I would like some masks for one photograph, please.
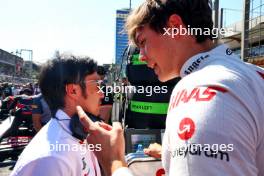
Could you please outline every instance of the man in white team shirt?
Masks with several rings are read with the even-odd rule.
[[[76,58],[72,56],[62,56],[61,58],[48,61],[44,67],[40,75],[40,86],[42,94],[51,109],[52,117],[50,121],[41,129],[24,150],[19,158],[11,175],[12,176],[66,176],[100,176],[101,174],[98,162],[93,152],[96,151],[101,150],[101,146],[99,145],[88,144],[84,139],[79,136],[75,135],[75,128],[70,127],[71,120],[76,112],[76,106],[78,105],[82,107],[85,111],[95,115],[99,114],[100,103],[103,96],[99,91],[97,83],[100,78],[97,74],[96,63],[92,60],[88,58]],[[83,128],[80,124],[79,128]]]
[[[162,161],[167,175],[174,176],[210,176],[214,175],[237,176],[264,176],[264,159],[264,70],[258,67],[244,63],[224,45],[217,45],[213,43],[211,34],[191,35],[176,33],[182,28],[200,28],[203,32],[207,28],[212,29],[212,13],[208,0],[147,0],[128,17],[127,24],[128,34],[130,38],[140,49],[142,55],[149,67],[153,68],[161,81],[166,81],[179,75],[183,79],[176,85],[172,94],[166,122],[166,129],[162,146]],[[95,139],[92,135],[87,139],[94,143],[101,143],[103,148],[109,149],[96,153],[98,159],[102,161],[103,167],[115,176],[131,175],[124,162],[121,127],[117,125],[107,130],[97,127],[87,119],[80,109],[79,111],[81,119],[85,119],[84,124],[94,130],[99,137]]]

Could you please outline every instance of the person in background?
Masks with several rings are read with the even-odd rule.
[[[30,91],[31,89],[34,94],[34,88],[32,83],[27,83],[26,86],[26,88],[30,89]]]
[[[29,89],[23,89],[18,96],[11,96],[7,97],[4,101],[3,107],[1,109],[1,113],[0,113],[2,117],[8,115],[12,114],[11,115],[15,116],[14,120],[12,123],[11,127],[1,136],[0,141],[6,137],[10,136],[14,136],[18,134],[19,127],[22,123],[27,127],[30,129],[32,126],[32,96],[33,92]]]
[[[2,98],[4,99],[9,96],[10,96],[14,95],[12,93],[12,83],[9,83],[5,82],[4,84],[3,82],[3,87]]]
[[[39,85],[36,81],[36,83],[34,83],[34,89],[33,87],[34,91],[34,95],[37,95],[41,93],[40,90]]]
[[[113,105],[113,94],[111,93],[106,93],[106,89],[107,83],[106,85],[105,81],[102,84],[102,89],[104,93],[104,99],[103,97],[102,103],[100,109],[100,115],[99,115],[101,119],[103,119],[105,123],[111,123],[111,113]],[[106,77],[106,73],[107,73],[104,67],[102,66],[98,66],[97,71],[98,75],[99,75],[101,80],[105,80]]]
[[[44,99],[41,93],[33,97],[32,112],[32,120],[34,128],[36,131],[37,132],[50,120],[51,116],[51,112],[48,105]]]
[[[13,87],[12,91],[14,96],[19,95],[19,93],[21,90],[20,86],[18,85],[20,84],[15,84]]]

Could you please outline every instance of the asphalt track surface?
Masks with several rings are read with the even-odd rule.
[[[15,164],[15,161],[7,160],[3,161],[5,162],[0,162],[0,176],[9,176],[12,171],[13,168]]]

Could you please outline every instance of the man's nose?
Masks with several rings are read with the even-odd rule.
[[[99,93],[100,99],[103,99],[105,95],[104,94],[104,93],[100,91]]]
[[[100,99],[104,98],[104,92],[105,94],[104,90],[101,89],[103,88],[97,88],[99,89],[97,93],[98,94]]]

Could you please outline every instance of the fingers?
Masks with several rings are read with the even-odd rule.
[[[112,131],[119,135],[122,133],[123,133],[123,131],[122,126],[120,122],[114,122],[112,123],[113,129]]]
[[[98,125],[108,131],[111,131],[113,127],[105,123],[101,122],[99,122]]]
[[[148,155],[150,152],[150,150],[146,148],[144,149],[144,153]]]
[[[76,108],[80,121],[84,127],[87,132],[90,132],[96,128],[94,127],[96,127],[94,123],[86,114],[80,106],[76,106]]]
[[[145,154],[155,158],[161,158],[161,152],[162,148],[161,150],[161,145],[157,143],[153,143],[155,144],[150,144],[149,147],[144,149],[144,152]]]
[[[113,122],[112,125],[114,129],[122,129],[122,126],[120,122]]]

